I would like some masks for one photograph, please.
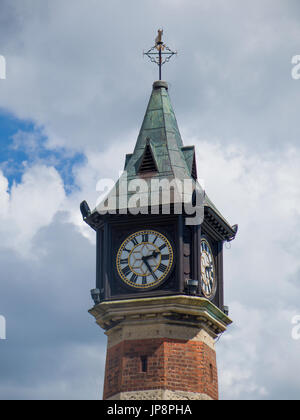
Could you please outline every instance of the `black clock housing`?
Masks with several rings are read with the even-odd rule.
[[[109,215],[103,216],[96,213],[89,215],[85,221],[97,231],[97,251],[96,286],[100,291],[100,301],[126,299],[144,297],[173,295],[188,294],[188,289],[186,283],[188,279],[195,279],[200,282],[196,292],[196,296],[203,296],[200,285],[201,271],[201,238],[204,237],[209,241],[213,254],[215,266],[217,286],[212,302],[222,310],[223,306],[223,239],[206,217],[202,225],[192,226],[185,225],[185,215],[162,215],[141,215]],[[156,287],[144,290],[136,289],[125,284],[119,277],[116,267],[116,256],[121,243],[133,232],[145,229],[155,230],[165,235],[172,244],[174,255],[174,263],[171,271],[164,281]]]

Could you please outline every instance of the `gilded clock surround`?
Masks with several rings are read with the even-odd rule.
[[[122,243],[119,248],[116,258],[116,266],[119,277],[125,284],[136,289],[150,289],[158,286],[168,277],[172,270],[174,262],[174,252],[170,240],[162,233],[158,231],[149,229],[139,230],[129,235]],[[133,244],[132,248],[128,250],[127,248],[129,244]],[[142,238],[141,243],[136,239],[140,237]],[[153,275],[153,281],[150,280]],[[125,254],[126,258],[124,259]]]

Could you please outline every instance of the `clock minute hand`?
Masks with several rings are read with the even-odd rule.
[[[157,280],[157,278],[150,265],[147,260],[147,257],[142,257],[142,260],[146,265],[149,271],[152,275],[155,280]]]

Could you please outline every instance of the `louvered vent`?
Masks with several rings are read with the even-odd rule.
[[[197,180],[197,170],[196,163],[195,154],[193,158],[193,163],[192,168],[191,175],[194,180]]]
[[[151,149],[149,145],[147,145],[143,157],[142,162],[139,169],[139,173],[155,172],[157,171],[157,167],[152,154]]]

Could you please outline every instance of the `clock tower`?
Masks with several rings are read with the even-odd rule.
[[[194,146],[184,146],[170,100],[167,83],[161,80],[154,82],[150,99],[134,150],[125,157],[124,172],[104,201],[91,212],[86,202],[81,203],[81,211],[84,219],[97,233],[97,261],[96,288],[91,291],[95,304],[89,312],[95,317],[97,323],[105,332],[108,337],[103,399],[135,400],[218,399],[218,378],[214,340],[231,324],[223,298],[223,243],[234,239],[237,232],[237,225],[231,226],[210,200],[197,181],[197,166]]]

